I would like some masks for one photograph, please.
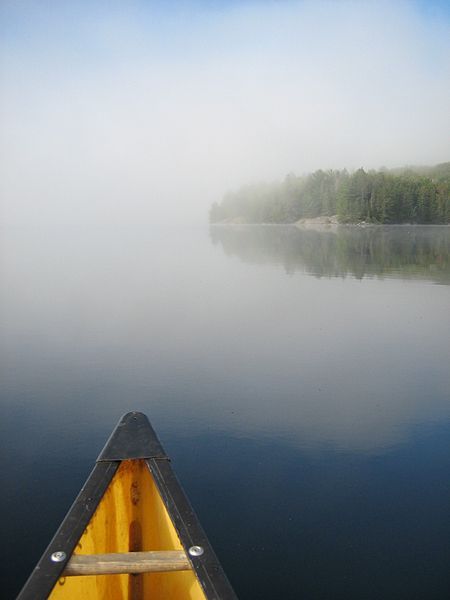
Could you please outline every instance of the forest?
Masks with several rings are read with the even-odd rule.
[[[247,185],[236,191],[227,193],[220,203],[215,202],[210,209],[210,223],[240,223],[249,224],[276,223],[283,224],[294,223],[302,219],[336,215],[340,223],[352,223],[397,224],[401,223],[432,224],[450,224],[450,161],[433,167],[414,167],[391,170],[384,169],[366,171],[362,168],[351,173],[346,170],[319,170],[305,176],[287,175],[282,182]]]

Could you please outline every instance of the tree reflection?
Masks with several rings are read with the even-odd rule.
[[[446,226],[375,226],[371,227],[343,226],[324,231],[299,228],[295,226],[217,226],[210,227],[212,244],[221,245],[226,255],[239,257],[243,261],[255,264],[278,264],[283,266],[289,275],[299,271],[308,273],[318,277],[341,277],[352,276],[356,278],[372,277],[419,278],[442,284],[450,284],[450,228]]]

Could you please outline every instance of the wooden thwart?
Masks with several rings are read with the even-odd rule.
[[[72,555],[63,573],[63,576],[97,575],[116,574],[132,574],[158,572],[180,571],[191,570],[191,565],[184,551],[154,551],[121,553],[86,555]]]

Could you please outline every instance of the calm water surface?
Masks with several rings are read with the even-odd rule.
[[[0,267],[1,443],[2,459],[0,508],[2,516],[1,560],[7,597],[14,597],[74,499],[113,426],[124,411],[141,410],[149,416],[240,598],[260,599],[447,599],[450,595],[450,227],[341,228],[338,232],[301,231],[293,227],[215,227],[194,229],[96,229],[2,230]]]

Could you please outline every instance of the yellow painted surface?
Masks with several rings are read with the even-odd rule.
[[[122,461],[120,466],[76,548],[74,554],[97,554],[136,551],[161,550],[182,550],[182,545],[144,460]],[[67,577],[59,580],[49,597],[53,600],[63,600],[79,598],[86,600],[141,600],[145,599],[158,600],[205,600],[204,594],[193,571],[181,571],[165,573],[151,573],[140,575],[111,575]]]

